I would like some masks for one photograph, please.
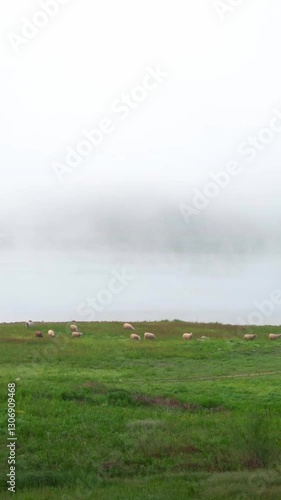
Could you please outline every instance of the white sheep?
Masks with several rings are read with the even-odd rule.
[[[77,332],[78,331],[78,327],[76,325],[72,324],[71,326],[70,324],[70,330],[74,332]]]
[[[281,334],[269,334],[269,339],[272,340],[276,340],[280,338],[281,336]]]
[[[48,332],[48,336],[53,337],[55,337],[55,332],[53,330],[49,330]]]
[[[256,338],[256,334],[245,334],[244,337],[245,340],[254,340]]]
[[[124,323],[123,328],[126,329],[132,330],[135,331],[135,329],[132,325],[128,323]]]
[[[27,328],[32,327],[34,326],[34,322],[33,324],[32,320],[30,320],[26,322],[26,326]]]
[[[183,340],[190,340],[192,339],[192,335],[194,334],[190,333],[184,333],[182,337]]]
[[[79,337],[80,337],[84,334],[82,333],[77,331],[73,331],[72,334],[72,338]]]
[[[130,337],[131,340],[140,341],[141,339],[139,335],[135,334],[131,334]]]
[[[156,338],[154,334],[152,333],[146,332],[144,335],[144,339],[148,339],[152,340]]]

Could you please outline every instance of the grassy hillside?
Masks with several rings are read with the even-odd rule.
[[[279,327],[254,327],[250,330],[258,334],[254,342],[243,341],[244,330],[230,325],[171,322],[165,321],[154,323],[136,323],[136,333],[153,332],[157,337],[155,341],[132,342],[120,323],[81,323],[79,328],[85,336],[71,340],[68,325],[43,323],[30,330],[21,324],[0,324],[0,461],[1,498],[11,498],[6,486],[7,462],[7,383],[16,382],[16,415],[17,441],[16,456],[17,499],[30,499],[160,499],[281,498],[281,350],[281,341],[270,342],[267,338],[269,332],[279,332]],[[193,331],[193,341],[181,341],[182,333]],[[44,339],[34,339],[34,329],[44,332]],[[56,331],[55,339],[46,337],[49,327]],[[197,340],[206,335],[210,340]]]

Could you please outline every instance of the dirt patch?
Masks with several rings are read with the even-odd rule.
[[[118,464],[115,463],[117,462],[106,462],[102,464],[101,465],[101,469],[105,471],[110,471],[115,468]]]
[[[156,397],[152,397],[145,395],[135,395],[134,394],[133,399],[138,402],[148,406],[160,406],[170,408],[184,409],[189,411],[192,410],[196,411],[200,408],[198,405],[194,404],[187,403],[183,403],[175,399],[169,398],[164,398],[160,396]]]
[[[131,393],[128,391],[121,389],[115,389],[109,390],[104,384],[93,381],[87,381],[74,387],[77,389],[88,389],[91,391],[86,391],[86,395],[83,390],[81,394],[74,392],[70,394],[64,395],[67,399],[88,400],[91,394],[107,395],[108,399],[108,404],[120,406],[137,406],[141,405],[148,406],[155,406],[177,410],[181,410],[189,412],[207,411],[211,413],[222,412],[226,410],[220,406],[205,406],[187,402],[182,402],[176,399],[159,396],[151,396],[143,394]]]
[[[264,467],[264,465],[262,461],[255,457],[247,459],[243,462],[243,466],[250,470],[260,469]]]
[[[184,403],[172,398],[164,398],[160,396],[156,397],[152,397],[145,395],[133,395],[133,400],[139,403],[149,406],[157,406],[188,411],[195,411],[206,410],[216,412],[220,412],[224,409],[220,407],[207,408],[193,403]]]

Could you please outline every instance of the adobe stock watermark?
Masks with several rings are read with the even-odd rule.
[[[210,173],[211,180],[204,185],[201,189],[195,188],[193,191],[193,197],[190,205],[182,202],[179,206],[180,212],[185,221],[189,224],[191,216],[197,216],[208,207],[211,201],[219,196],[230,184],[232,179],[243,172],[240,160],[233,160],[228,163],[225,168],[214,173]],[[273,141],[276,134],[281,134],[281,110],[275,109],[267,127],[262,128],[256,135],[247,137],[247,140],[241,142],[238,147],[238,155],[243,156],[250,163],[256,159],[257,155],[262,153]]]
[[[16,485],[16,439],[17,441],[16,432],[16,404],[15,399],[16,391],[16,387],[15,383],[9,383],[8,386],[8,433],[7,442],[8,440],[7,448],[9,448],[9,455],[8,459],[9,471],[7,474],[8,480],[7,478],[8,491],[15,493]]]
[[[101,312],[113,302],[115,296],[120,295],[130,284],[135,278],[135,273],[131,270],[122,269],[122,271],[113,270],[109,281],[106,288],[102,289],[93,297],[87,297],[84,301],[79,304],[77,308],[77,312],[79,316],[85,318],[84,320],[91,321],[95,320],[98,312],[99,314]]]
[[[57,14],[61,11],[61,7],[67,5],[72,0],[40,0],[38,3],[40,9],[35,12],[29,20],[27,17],[22,18],[22,24],[20,29],[20,33],[12,32],[7,33],[7,37],[15,53],[20,53],[20,48],[24,46],[38,34],[41,29],[45,28],[51,19],[57,16]]]
[[[257,301],[253,301],[254,309],[248,314],[247,319],[239,316],[237,319],[238,330],[240,326],[247,327],[242,330],[247,330],[247,334],[252,332],[251,325],[261,325],[265,324],[268,319],[272,316],[277,307],[281,307],[281,290],[275,288],[270,294],[269,298],[262,300],[261,302]]]
[[[87,157],[93,153],[94,149],[101,145],[105,138],[116,130],[117,124],[110,116],[106,116],[101,119],[96,127],[91,130],[82,129],[82,137],[74,147],[67,147],[64,162],[60,162],[56,161],[52,163],[52,167],[57,179],[61,184],[66,175],[74,171]],[[134,86],[128,93],[124,93],[117,99],[112,102],[110,109],[111,113],[116,116],[119,122],[124,120],[146,100],[149,94],[159,87],[169,75],[167,71],[163,71],[157,64],[154,68],[150,66],[146,67],[146,72],[140,84]]]
[[[224,20],[226,15],[231,13],[244,3],[247,0],[213,0],[212,4],[217,14],[221,21],[223,21]]]

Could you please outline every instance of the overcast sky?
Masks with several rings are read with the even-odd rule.
[[[15,0],[2,7],[0,19],[1,44],[0,51],[1,112],[0,131],[0,242],[1,274],[0,321],[85,319],[112,320],[178,319],[238,323],[239,318],[252,319],[257,310],[255,303],[270,299],[273,290],[281,289],[280,247],[281,199],[280,167],[281,137],[280,0],[243,0],[235,7],[230,7],[227,0],[129,1]],[[107,292],[112,275],[127,268],[135,276],[119,293]],[[281,324],[281,307],[276,303],[269,315],[261,311],[254,322]],[[98,306],[89,312],[88,298],[96,298]]]

